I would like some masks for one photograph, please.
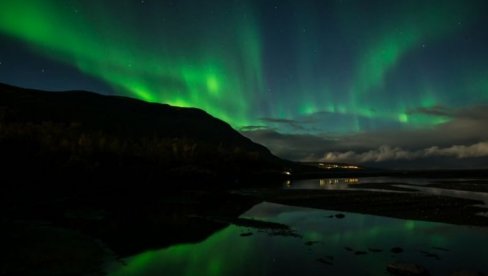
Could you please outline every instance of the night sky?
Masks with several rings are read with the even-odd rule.
[[[250,138],[267,146],[277,155],[296,160],[314,160],[387,164],[397,166],[428,164],[433,167],[451,166],[478,167],[487,164],[488,146],[488,1],[427,1],[355,0],[307,1],[227,0],[207,1],[121,0],[113,1],[1,0],[0,5],[0,82],[26,87],[50,90],[82,89],[186,107],[198,107],[227,122]]]

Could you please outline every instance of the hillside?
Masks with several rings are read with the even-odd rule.
[[[200,109],[175,107],[163,104],[150,103],[130,98],[115,96],[106,96],[83,91],[49,92],[26,89],[0,84],[0,162],[5,171],[14,176],[14,183],[45,180],[53,182],[70,181],[103,184],[116,181],[129,181],[141,183],[160,183],[166,179],[185,179],[211,182],[216,179],[233,181],[254,176],[279,175],[286,162],[274,156],[264,147],[255,143],[241,135],[226,123],[213,117]]]

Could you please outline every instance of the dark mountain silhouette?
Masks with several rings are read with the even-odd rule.
[[[0,84],[0,161],[3,169],[13,180],[12,184],[48,181],[53,183],[66,182],[78,182],[81,186],[95,183],[99,186],[115,182],[160,183],[170,179],[187,179],[192,181],[215,182],[216,178],[230,183],[254,176],[279,175],[289,163],[274,156],[264,147],[255,143],[241,135],[226,123],[213,117],[200,109],[175,107],[164,104],[149,103],[135,99],[117,96],[106,96],[84,91],[48,92],[21,88]]]
[[[21,88],[0,84],[0,104],[2,121],[17,122],[43,123],[47,122],[69,124],[79,124],[87,131],[102,131],[115,135],[134,138],[146,136],[155,136],[167,138],[188,138],[224,146],[240,147],[249,151],[255,151],[265,155],[270,155],[269,151],[264,147],[253,142],[232,129],[228,124],[211,116],[204,111],[194,108],[181,108],[163,104],[149,103],[135,99],[117,96],[105,96],[90,92],[80,91],[56,92],[46,92]]]

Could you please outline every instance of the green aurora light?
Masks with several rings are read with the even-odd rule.
[[[105,82],[121,94],[152,102],[166,103],[177,106],[202,108],[211,114],[230,123],[235,128],[263,124],[261,118],[275,118],[299,120],[325,112],[334,116],[350,118],[352,123],[334,126],[327,120],[315,132],[355,132],[381,127],[382,123],[395,124],[401,127],[423,127],[445,122],[447,118],[408,113],[412,108],[459,104],[464,91],[446,90],[438,81],[422,76],[413,84],[400,77],[409,61],[405,58],[420,55],[424,45],[440,46],[441,40],[456,35],[480,17],[476,1],[446,1],[442,3],[408,1],[404,3],[386,5],[385,10],[362,11],[365,5],[358,1],[348,1],[345,5],[331,0],[328,9],[317,8],[316,4],[287,1],[274,8],[287,11],[282,16],[288,21],[279,23],[284,34],[278,39],[269,39],[279,29],[270,27],[270,16],[265,11],[265,4],[255,1],[218,1],[194,4],[190,1],[154,3],[148,11],[140,1],[97,2],[89,4],[83,1],[8,0],[0,2],[0,33],[28,44],[32,51],[55,61],[76,67],[82,72]],[[486,99],[486,79],[481,74],[468,91],[472,97],[465,97],[464,104],[472,103],[481,96]],[[349,59],[346,66],[332,62],[339,60],[338,53],[344,49],[343,60]],[[291,47],[295,50],[279,54],[281,61],[269,57],[280,51]],[[334,71],[348,71],[339,78]],[[286,131],[301,131],[296,129],[282,129]],[[327,26],[332,21],[336,26]]]

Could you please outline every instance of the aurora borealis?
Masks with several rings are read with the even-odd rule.
[[[5,0],[0,3],[0,81],[21,86],[53,90],[94,89],[101,93],[123,95],[149,101],[202,109],[223,120],[253,139],[268,146],[278,155],[294,159],[321,159],[327,152],[366,151],[384,146],[399,147],[403,150],[418,150],[433,147],[447,148],[460,144],[468,146],[488,140],[488,135],[469,135],[469,131],[455,139],[438,141],[418,137],[446,137],[441,132],[465,117],[463,112],[488,102],[488,22],[484,15],[488,7],[485,1],[372,1],[350,0],[312,1],[222,1],[171,1],[137,0],[103,1]],[[420,143],[398,142],[394,139],[368,143],[374,137],[385,137],[384,132],[393,133],[401,132]],[[301,148],[296,143],[311,145],[311,140],[322,146]]]

